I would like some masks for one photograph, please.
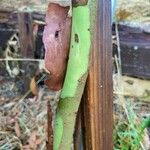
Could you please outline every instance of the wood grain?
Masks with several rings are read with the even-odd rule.
[[[88,78],[86,87],[83,99],[84,99],[83,111],[84,117],[83,115],[84,121],[84,133],[86,150],[112,150],[113,148],[113,114],[112,85],[112,52],[111,29],[111,4],[109,0],[99,0],[98,2],[97,21],[95,24],[95,29],[92,43],[93,43],[92,47],[91,60],[91,65]]]
[[[32,17],[31,13],[24,12],[20,12],[19,14],[18,12],[18,18],[19,32],[21,51],[23,57],[28,58],[34,58],[35,44],[33,34],[32,18]],[[29,21],[26,21],[27,20]]]
[[[125,75],[137,77],[146,79],[150,79],[150,58],[149,60],[150,54],[150,33],[148,30],[148,26],[147,26],[143,24],[139,27],[134,27],[127,25],[118,25],[119,36],[120,42],[121,54],[122,72]],[[117,47],[115,44],[113,47],[113,51],[114,55],[118,55],[117,48]],[[115,31],[113,27],[113,32],[115,36]]]

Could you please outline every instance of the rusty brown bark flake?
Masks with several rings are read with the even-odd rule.
[[[45,54],[45,65],[46,69],[50,72],[50,79],[46,81],[46,83],[51,90],[60,90],[62,86],[63,83],[66,70],[67,61],[69,49],[70,42],[71,22],[71,18],[69,17],[68,16],[69,7],[64,7],[60,6],[57,4],[50,3],[46,14],[46,24],[43,35],[43,40],[46,51]]]

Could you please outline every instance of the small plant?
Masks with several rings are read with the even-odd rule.
[[[130,106],[126,107],[128,108],[128,116],[125,118],[121,119],[116,122],[115,121],[114,136],[114,150],[148,150],[144,147],[146,146],[143,144],[145,133],[146,135],[146,129],[150,124],[150,118],[142,119],[141,117],[141,119],[137,116],[132,108],[131,104]]]

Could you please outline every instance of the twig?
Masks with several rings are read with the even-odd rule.
[[[121,51],[120,46],[120,41],[119,40],[118,27],[116,31],[117,42],[118,44],[117,43],[118,51],[118,59],[116,55],[115,56],[115,61],[117,69],[117,74],[118,74],[117,78],[119,85],[118,86],[119,90],[117,89],[118,92],[123,93],[124,92],[122,83],[121,78],[122,74],[121,63],[121,58],[120,49]],[[120,103],[125,111],[127,117],[129,120],[129,116],[126,104],[124,97],[125,96],[119,95],[118,96],[118,97],[120,101]]]
[[[52,124],[53,118],[52,109],[50,103],[50,98],[47,102],[47,113],[48,121],[47,125],[48,131],[47,129],[48,134],[48,138],[47,149],[49,150],[53,150],[53,129]]]
[[[0,58],[0,61],[32,61],[37,62],[44,61],[44,59],[38,59],[24,58]]]
[[[117,43],[118,57],[118,63],[119,61],[118,65],[119,63],[119,68],[118,72],[121,76],[122,74],[122,70],[121,66],[122,66],[121,58],[121,54],[120,41],[119,34],[117,21],[115,24],[116,37]]]

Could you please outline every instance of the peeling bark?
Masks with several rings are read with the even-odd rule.
[[[60,90],[62,87],[66,70],[67,63],[69,50],[70,42],[71,18],[69,17],[68,16],[69,7],[64,7],[57,5],[59,4],[50,3],[46,14],[46,24],[43,35],[43,40],[45,47],[45,65],[46,69],[50,72],[50,79],[46,81],[46,83],[51,90]]]

